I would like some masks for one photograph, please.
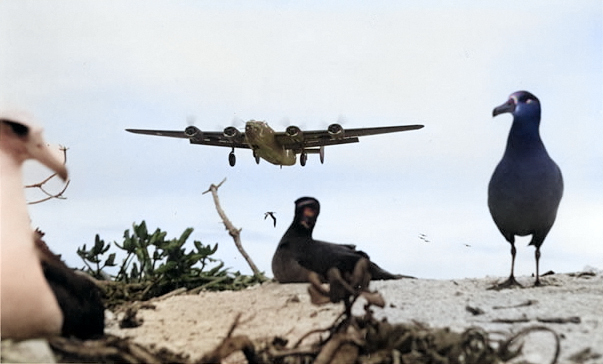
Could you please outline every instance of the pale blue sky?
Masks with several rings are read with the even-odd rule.
[[[387,270],[429,278],[506,276],[510,268],[509,246],[492,223],[486,204],[486,185],[503,152],[512,116],[491,117],[491,111],[516,90],[526,89],[538,96],[543,107],[541,133],[549,152],[563,170],[566,188],[556,223],[542,249],[541,269],[562,272],[581,270],[585,265],[603,267],[603,13],[601,1],[368,2],[186,1],[1,1],[0,7],[0,106],[29,110],[45,128],[47,141],[69,146],[68,165],[72,180],[66,199],[30,207],[33,223],[47,232],[47,242],[73,266],[83,265],[74,252],[79,245],[92,243],[96,232],[107,241],[120,240],[125,229],[144,219],[151,228],[160,227],[174,237],[188,227],[195,227],[194,239],[219,244],[218,257],[235,270],[249,271],[220,222],[210,196],[201,194],[212,183],[228,179],[220,191],[223,207],[235,225],[243,228],[242,241],[260,268],[271,276],[270,260],[279,240],[292,218],[294,200],[306,194],[318,198],[323,206],[314,237],[329,241],[356,244]],[[264,120],[280,131],[290,124],[317,130],[340,120],[345,128],[424,123],[423,130],[363,138],[358,144],[327,147],[324,166],[311,154],[307,165],[281,168],[262,162],[258,167],[249,151],[239,150],[236,168],[227,165],[228,149],[190,145],[184,140],[127,134],[125,128],[183,129],[191,117],[201,130],[217,130],[250,119]],[[524,237],[518,241],[517,275],[528,275],[534,271],[533,249]],[[29,183],[46,171],[32,165],[28,169]],[[277,228],[262,218],[268,210],[277,212]]]

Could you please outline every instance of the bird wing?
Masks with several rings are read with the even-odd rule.
[[[368,255],[361,251],[350,249],[350,245],[345,245],[330,243],[322,241],[314,240],[311,246],[305,246],[303,251],[298,252],[298,263],[308,269],[323,275],[331,268],[337,268],[342,272],[352,272],[358,260],[362,257],[369,259]]]

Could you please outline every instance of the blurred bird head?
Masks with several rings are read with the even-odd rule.
[[[57,173],[65,181],[68,176],[67,170],[63,162],[58,155],[51,150],[45,142],[42,135],[43,129],[33,124],[27,117],[22,114],[17,118],[7,113],[2,112],[0,115],[0,132],[1,148],[8,153],[10,153],[20,164],[28,159],[35,159]]]
[[[316,223],[320,210],[320,205],[317,199],[310,197],[302,197],[295,201],[296,206],[295,213],[295,220],[305,228],[312,231]]]
[[[541,110],[538,98],[528,91],[517,91],[509,96],[509,99],[503,104],[493,109],[493,117],[505,113],[511,113],[515,119],[520,119],[529,118],[532,120],[540,120],[540,114]]]

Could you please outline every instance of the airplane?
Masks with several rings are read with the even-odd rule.
[[[412,125],[345,129],[338,123],[330,124],[326,130],[302,131],[299,127],[292,125],[287,127],[285,132],[276,132],[264,121],[251,120],[246,123],[244,133],[232,126],[227,127],[221,132],[204,132],[194,126],[188,126],[182,131],[134,129],[125,129],[132,133],[188,139],[191,144],[196,144],[228,147],[233,148],[228,157],[230,167],[236,164],[235,148],[244,148],[252,150],[255,161],[259,164],[261,158],[275,165],[286,166],[294,165],[296,161],[296,155],[300,154],[300,165],[305,167],[308,154],[319,154],[321,164],[324,163],[324,147],[326,146],[359,142],[358,137],[363,136],[421,129],[424,125]]]

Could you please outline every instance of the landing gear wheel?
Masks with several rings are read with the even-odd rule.
[[[234,152],[230,152],[228,158],[230,166],[235,166],[236,162],[236,157]]]
[[[300,158],[300,162],[301,166],[305,166],[307,161],[307,154],[305,153],[301,153]]]

